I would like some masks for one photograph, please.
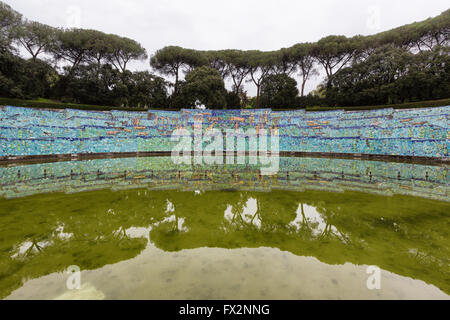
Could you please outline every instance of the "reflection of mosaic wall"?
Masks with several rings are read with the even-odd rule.
[[[439,157],[448,157],[448,152],[450,135],[448,130],[450,106],[437,108],[403,110],[385,109],[345,112],[341,110],[333,111],[307,113],[303,110],[280,112],[268,110],[240,110],[216,111],[182,110],[178,112],[161,111],[139,112],[110,111],[106,112],[86,111],[68,109],[62,110],[44,110],[28,108],[4,107],[0,109],[0,156],[120,152],[170,151],[175,143],[170,141],[170,135],[174,129],[182,127],[192,131],[195,120],[202,119],[203,129],[250,128],[276,128],[280,138],[280,151],[351,153]]]
[[[10,167],[0,167],[0,196],[9,198],[47,192],[65,192],[69,193],[106,188],[114,189],[144,187],[152,190],[161,189],[205,190],[216,189],[231,189],[265,191],[272,189],[284,189],[300,191],[307,189],[334,191],[352,190],[386,195],[405,194],[448,201],[449,181],[447,167],[359,160],[289,157],[280,157],[280,170],[277,175],[270,177],[259,176],[259,167],[254,165],[195,166],[173,164],[169,157],[144,157],[140,158],[102,159],[22,165]]]

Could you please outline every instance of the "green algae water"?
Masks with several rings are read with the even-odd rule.
[[[33,164],[0,168],[2,180],[0,206],[0,297],[4,299],[450,299],[450,209],[447,168],[417,165],[334,159],[281,159],[280,172],[273,177],[260,177],[248,167],[196,168],[172,168],[168,158],[161,157],[62,162],[50,164]],[[368,266],[377,266],[380,270],[380,289],[368,289]],[[80,289],[70,290],[67,286],[70,265],[80,268]]]

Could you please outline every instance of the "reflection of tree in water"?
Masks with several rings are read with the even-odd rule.
[[[289,194],[280,192],[274,192],[272,193],[252,193],[252,196],[257,199],[258,207],[258,212],[260,213],[262,230],[263,229],[267,231],[285,230],[290,222],[296,217],[296,209],[298,205],[298,200],[294,200]]]
[[[253,198],[246,193],[240,193],[238,198],[233,201],[227,202],[227,207],[224,213],[224,217],[227,222],[232,225],[238,228],[260,228],[260,223],[261,219],[260,214],[258,210],[258,205],[257,200]],[[257,220],[256,225],[255,222],[256,218]]]
[[[328,193],[316,191],[309,191],[301,193],[285,191],[273,191],[269,193],[245,192],[217,192],[213,191],[195,195],[191,192],[179,192],[171,198],[179,215],[186,218],[187,232],[165,233],[164,229],[156,228],[152,229],[151,238],[155,245],[165,250],[172,251],[189,248],[208,247],[236,248],[245,247],[275,247],[300,255],[313,256],[328,264],[342,264],[348,262],[356,264],[373,264],[396,273],[431,282],[448,291],[448,287],[442,274],[450,275],[443,266],[449,263],[449,248],[442,241],[449,238],[441,222],[449,220],[445,214],[450,208],[449,204],[423,199],[413,199],[402,196],[386,197],[375,195],[346,192],[342,193]],[[415,248],[420,247],[421,255],[427,257],[426,262],[415,260],[409,251],[410,247]],[[251,216],[245,217],[245,212],[253,198],[258,209],[251,211]],[[433,207],[435,216],[425,218],[424,212],[430,212]],[[426,233],[431,228],[437,231],[431,235]],[[430,246],[434,242],[434,247]]]
[[[221,229],[223,222],[223,214],[229,204],[234,205],[242,200],[239,192],[222,192],[218,191],[202,192],[192,192],[172,191],[167,194],[167,199],[173,206],[173,211],[166,212],[166,218],[174,215],[174,219],[164,221],[153,226],[151,232],[150,237],[152,241],[163,249],[170,250],[177,250],[196,247],[201,240],[207,242],[202,246],[216,246],[217,237],[215,235],[217,229]],[[178,223],[179,219],[183,219],[183,224],[188,232],[179,232]],[[193,243],[191,236],[198,239]],[[181,237],[183,239],[180,244]]]
[[[264,193],[253,193],[241,193],[238,201],[234,205],[229,204],[225,212],[225,218],[232,226],[240,228],[255,228],[265,232],[271,232],[275,231],[300,233],[305,237],[313,238],[315,236],[320,239],[333,236],[342,240],[346,238],[336,227],[331,224],[326,213],[326,208],[307,206],[314,211],[315,216],[305,215],[305,203],[298,203],[301,199],[294,199],[289,195],[279,193],[274,197],[269,197]],[[251,210],[251,214],[247,213]]]
[[[326,208],[318,207],[313,207],[303,203],[300,203],[297,209],[297,215],[295,219],[289,223],[289,226],[293,227],[295,232],[300,232],[308,235],[311,237],[315,237],[320,240],[335,237],[348,245],[350,242],[350,238],[348,237],[333,225],[330,221],[330,216],[326,214]]]
[[[43,251],[42,250],[42,248],[36,240],[30,240],[31,244],[28,249],[27,248],[24,254],[26,256],[32,255],[31,254],[33,253],[33,249],[35,249],[39,252]]]
[[[150,240],[159,248],[169,251],[203,247],[237,248],[274,247],[300,255],[313,256],[328,264],[341,264],[347,262],[358,264],[372,264],[393,272],[430,282],[447,292],[450,288],[445,279],[450,276],[447,268],[449,261],[448,233],[450,204],[430,200],[396,196],[390,197],[347,192],[343,193],[274,191],[270,192],[206,191],[192,192],[174,191],[149,191],[145,189],[119,191],[100,191],[72,194],[50,194],[10,200],[0,200],[1,211],[9,213],[0,215],[0,296],[5,296],[22,284],[22,279],[36,278],[53,272],[65,270],[69,265],[76,264],[83,270],[100,268],[105,265],[132,258],[139,254],[147,245],[147,238],[130,236],[129,230],[133,228],[151,229]]]
[[[145,248],[148,241],[144,238],[135,238],[128,236],[127,231],[130,227],[147,227],[152,220],[161,219],[163,215],[164,197],[159,193],[151,193],[144,190],[117,191],[101,191],[66,195],[62,194],[53,194],[41,195],[35,201],[33,197],[10,200],[0,205],[7,209],[8,215],[0,215],[1,236],[0,242],[0,297],[5,296],[15,288],[21,286],[22,279],[35,278],[54,272],[60,272],[73,264],[78,265],[82,270],[95,269],[105,265],[132,258]],[[63,224],[63,232],[71,237],[61,237],[61,228]],[[20,249],[27,245],[26,251]],[[9,252],[6,256],[3,252]]]

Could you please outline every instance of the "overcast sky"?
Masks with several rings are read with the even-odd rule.
[[[168,45],[176,45],[188,48],[205,50],[226,49],[243,49],[274,50],[301,42],[312,42],[331,34],[351,36],[358,34],[367,35],[438,15],[450,7],[448,0],[375,0],[371,1],[357,0],[227,0],[220,1],[212,0],[2,0],[21,13],[27,18],[58,27],[78,27],[98,30],[131,38],[141,43],[150,55],[158,49]],[[150,68],[147,60],[143,63],[134,63],[129,66],[133,70],[144,70]],[[323,77],[318,77],[307,84],[307,92],[315,88]],[[255,88],[250,82],[244,85],[250,95],[255,95]]]

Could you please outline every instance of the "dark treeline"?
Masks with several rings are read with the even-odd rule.
[[[148,60],[147,51],[135,40],[94,30],[54,28],[34,21],[28,21],[6,4],[0,2],[0,96],[20,99],[45,98],[65,102],[115,106],[161,108],[189,108],[200,102],[210,108],[266,107],[275,108],[294,108],[319,105],[324,106],[380,105],[446,98],[450,97],[449,47],[450,23],[450,9],[438,16],[369,36],[328,36],[314,43],[298,43],[291,47],[269,52],[233,50],[200,51],[173,46],[164,47],[150,57],[150,65],[154,71],[163,76],[169,76],[172,82],[148,71],[132,72],[126,68],[132,60]],[[325,78],[316,90],[305,96],[305,84],[312,78],[318,76],[320,71],[326,74]],[[257,95],[249,98],[244,89],[245,82],[255,86]],[[20,49],[27,51],[32,58],[23,60],[18,54]],[[226,90],[225,83],[228,79],[232,84],[232,91]]]
[[[6,4],[0,2],[0,96],[25,99],[32,98],[48,98],[65,102],[114,106],[155,107],[166,107],[168,102],[168,84],[164,79],[146,71],[138,72],[130,72],[127,68],[130,61],[148,59],[146,51],[140,44],[131,39],[94,30],[54,28],[34,21],[28,21]],[[20,48],[25,49],[32,57],[27,60],[17,55]]]

